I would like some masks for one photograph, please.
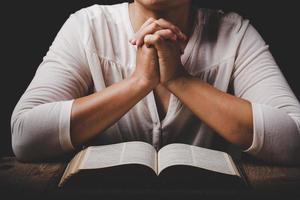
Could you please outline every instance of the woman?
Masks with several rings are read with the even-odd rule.
[[[98,144],[105,144],[135,140],[145,141],[152,144],[158,149],[167,144],[177,142],[212,148],[219,136],[242,150],[266,161],[289,164],[299,163],[297,152],[300,150],[300,108],[299,103],[285,80],[269,51],[267,45],[249,22],[236,14],[203,9],[193,10],[191,0],[136,0],[130,4],[126,3],[109,6],[94,6],[78,11],[69,18],[60,31],[36,73],[33,80],[15,108],[12,117],[12,139],[13,149],[18,159],[25,161],[44,159],[64,154],[92,141]]]

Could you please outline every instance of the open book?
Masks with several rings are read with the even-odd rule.
[[[186,182],[195,182],[199,183],[202,178],[202,185],[211,178],[215,182],[219,183],[222,179],[226,186],[229,180],[238,180],[237,183],[242,185],[242,177],[240,172],[230,155],[224,152],[203,148],[191,145],[177,143],[166,145],[157,152],[154,147],[147,143],[143,142],[125,142],[121,143],[101,146],[92,146],[85,149],[76,154],[74,158],[69,163],[59,183],[59,187],[63,186],[71,180],[76,181],[76,176],[81,185],[89,182],[93,179],[108,186],[110,181],[115,187],[117,183],[124,185],[139,181],[138,185],[140,186],[142,182],[153,183],[153,176],[156,180],[155,186],[158,182],[158,177],[169,177],[161,181],[170,186],[170,182],[177,182],[177,186]],[[90,178],[83,179],[88,173]],[[149,177],[152,177],[151,182]]]

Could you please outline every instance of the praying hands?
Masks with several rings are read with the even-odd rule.
[[[166,86],[173,80],[174,80],[180,76],[187,74],[184,69],[182,65],[180,57],[183,52],[184,45],[187,39],[187,37],[179,28],[167,21],[163,19],[156,20],[151,18],[144,23],[140,29],[130,41],[132,45],[137,45],[138,49],[137,54],[137,66],[136,70],[134,74],[146,78],[146,81],[151,85],[155,86],[159,83]]]

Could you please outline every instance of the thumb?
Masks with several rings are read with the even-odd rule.
[[[144,42],[147,47],[153,46],[158,50],[162,48],[163,44],[163,39],[160,35],[154,34],[149,34],[144,37]]]

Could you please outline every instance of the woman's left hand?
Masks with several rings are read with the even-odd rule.
[[[136,38],[133,38],[132,42],[134,45],[134,41],[143,41],[143,43],[139,42],[140,45],[154,46],[156,48],[159,62],[160,74],[160,83],[166,86],[172,81],[186,73],[181,62],[182,47],[180,46],[180,42],[182,43],[187,38],[183,34],[181,38],[178,37],[178,33],[176,34],[174,33],[174,29],[179,29],[173,25],[169,22],[162,19],[151,22],[146,26],[142,27],[136,35]],[[147,28],[147,26],[151,26],[152,23],[156,23],[162,27],[164,27],[164,29],[159,30],[153,33],[145,31]]]

